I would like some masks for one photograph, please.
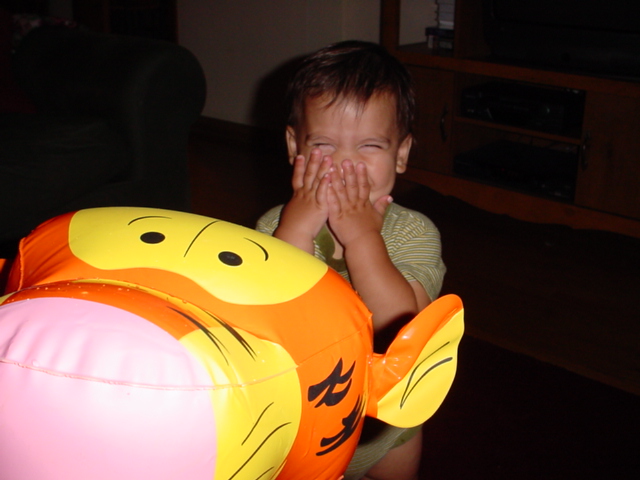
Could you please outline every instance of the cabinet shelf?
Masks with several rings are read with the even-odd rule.
[[[405,64],[429,68],[440,69],[456,72],[497,77],[509,80],[559,87],[608,93],[624,96],[640,98],[640,82],[614,78],[591,76],[506,64],[487,59],[455,58],[448,52],[444,54],[429,49],[425,43],[399,47],[390,50],[395,56]]]
[[[477,207],[492,213],[506,215],[521,220],[537,223],[551,223],[568,225],[574,228],[596,230],[606,230],[640,238],[640,223],[636,219],[611,215],[605,212],[580,207],[564,202],[534,196],[499,187],[488,185],[451,175],[445,175],[413,167],[409,167],[404,175],[405,179],[424,185],[444,195],[453,196]]]
[[[409,168],[405,178],[428,186],[442,193],[453,195],[481,208],[534,222],[566,224],[578,228],[602,229],[640,237],[640,163],[636,158],[640,148],[640,82],[622,78],[613,78],[511,64],[492,60],[483,39],[482,22],[482,0],[457,0],[454,50],[431,49],[426,42],[399,46],[401,0],[381,0],[381,41],[386,48],[410,69],[415,81],[418,104],[418,112],[415,128],[416,143],[412,151]],[[533,193],[524,193],[505,187],[485,184],[481,179],[462,178],[454,173],[454,159],[459,155],[475,151],[499,141],[544,142],[548,145],[557,144],[576,155],[575,193],[569,203],[565,199],[543,198]],[[496,81],[584,93],[584,111],[569,128],[552,133],[478,118],[464,116],[460,106],[462,90],[468,87]]]

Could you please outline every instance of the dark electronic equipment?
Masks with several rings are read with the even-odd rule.
[[[454,173],[461,176],[526,193],[552,198],[558,200],[572,201],[574,197],[578,162],[577,154],[526,144],[502,140],[474,150],[457,155],[454,159]]]
[[[492,82],[468,87],[461,92],[461,114],[467,117],[561,135],[569,135],[580,131],[584,110],[584,92],[575,90],[554,90],[521,84],[498,82]]]

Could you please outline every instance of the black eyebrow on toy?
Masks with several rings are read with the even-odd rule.
[[[149,215],[151,216],[146,216],[138,217],[130,221],[127,225],[130,225],[137,221],[145,219],[157,218],[170,219],[171,219],[171,217],[163,216],[155,216]]]
[[[400,401],[400,408],[402,408],[408,399],[410,395],[416,387],[425,377],[427,375],[436,368],[452,361],[454,357],[447,357],[436,363],[427,369],[412,385],[412,381],[415,374],[420,366],[440,350],[448,345],[451,342],[447,342],[433,352],[415,367],[412,371]]]
[[[225,360],[225,361],[229,366],[229,361],[223,349],[228,353],[228,348],[210,331],[206,327],[191,316],[186,313],[171,307],[170,309],[182,316],[194,325],[207,336],[216,347]],[[211,313],[207,312],[207,314],[232,335],[232,336],[255,361],[256,353],[249,344],[234,328]]]
[[[219,222],[218,220],[214,220],[208,224],[203,227],[195,236],[187,248],[183,256],[186,257],[190,249],[198,238],[206,229],[215,224]]]
[[[245,237],[244,239],[254,244],[260,248],[263,252],[265,257],[265,261],[267,261],[269,259],[269,255],[267,250],[261,245],[253,240],[250,239]]]

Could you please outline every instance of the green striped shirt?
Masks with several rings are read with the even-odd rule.
[[[418,281],[424,288],[431,300],[435,300],[440,293],[446,268],[441,257],[441,245],[439,231],[430,219],[419,212],[405,208],[392,202],[386,210],[381,234],[385,243],[391,261],[408,281]],[[348,271],[343,259],[333,259],[334,241],[325,226],[314,242],[315,250],[315,256],[323,261],[340,273],[343,277],[349,281]],[[278,225],[279,218],[283,205],[273,208],[264,214],[258,221],[256,230],[272,235]]]

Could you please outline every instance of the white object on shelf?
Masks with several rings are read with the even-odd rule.
[[[436,0],[400,0],[400,23],[399,44],[402,45],[425,42],[425,29],[428,27],[434,27],[438,25],[437,8]]]
[[[437,23],[439,28],[448,29],[454,29],[455,5],[455,0],[436,0],[437,6],[437,16],[438,20]]]

